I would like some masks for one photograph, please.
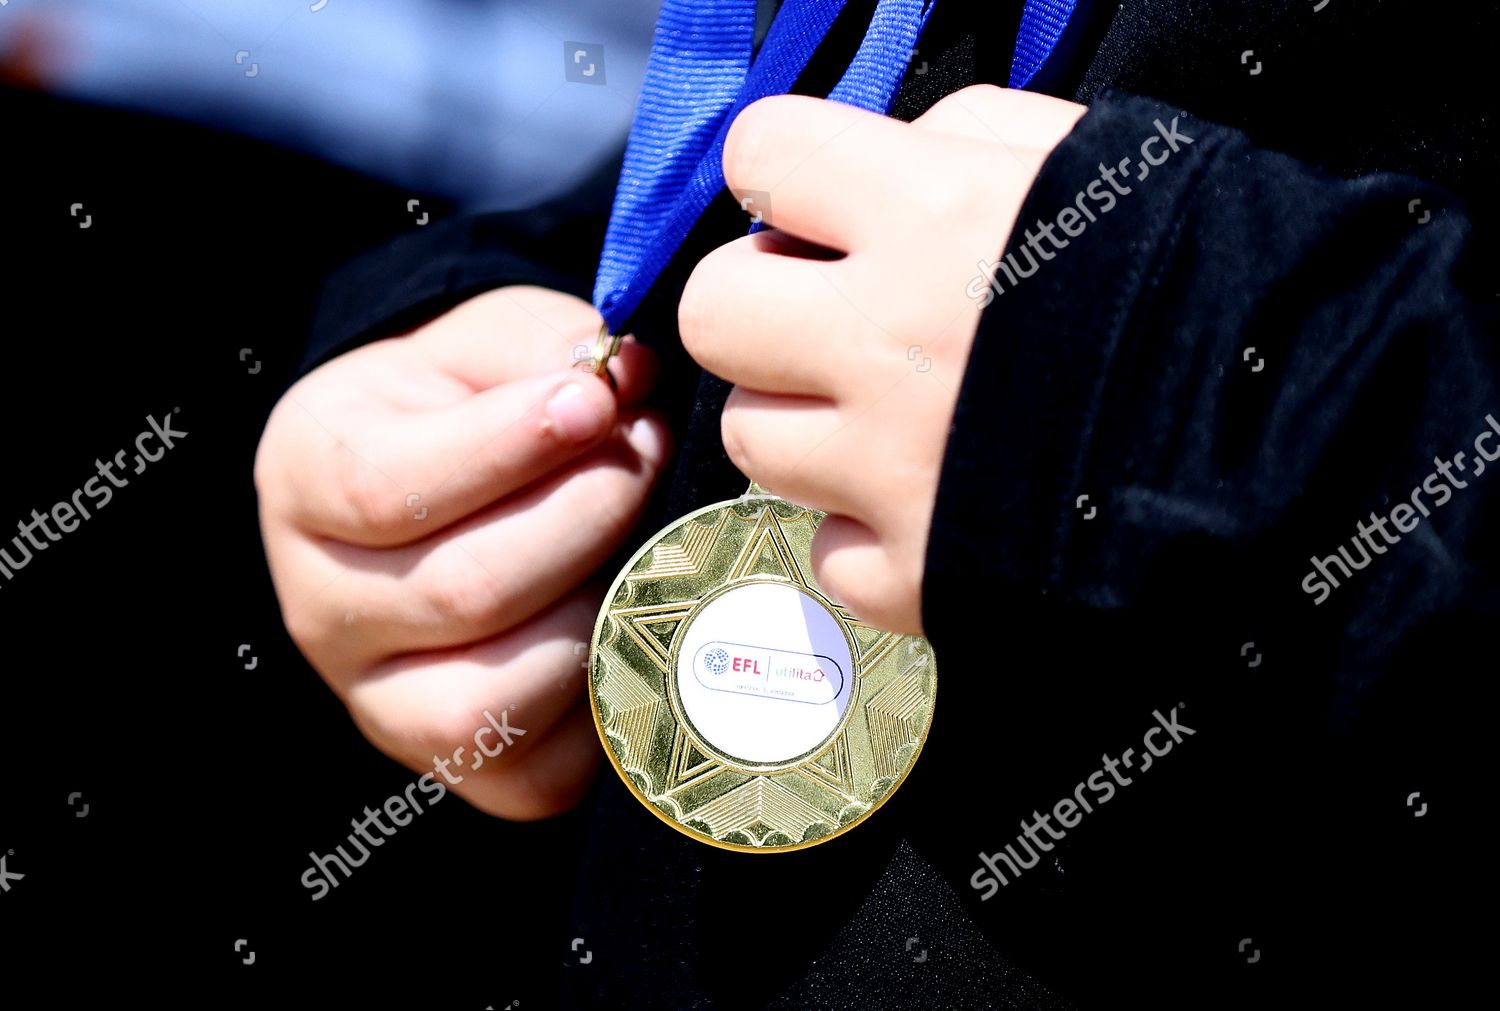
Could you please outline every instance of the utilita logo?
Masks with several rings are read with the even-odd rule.
[[[712,690],[824,706],[839,697],[844,684],[844,673],[836,661],[828,656],[711,640],[700,648],[694,658],[693,671],[700,684]]]

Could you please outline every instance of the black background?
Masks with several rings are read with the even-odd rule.
[[[6,138],[4,305],[6,459],[2,515],[12,524],[73,495],[107,459],[168,412],[188,436],[81,525],[0,586],[7,658],[0,724],[5,773],[0,802],[0,851],[19,880],[0,899],[0,987],[35,980],[58,1000],[129,993],[198,994],[234,1004],[287,992],[288,983],[348,1000],[412,993],[451,1007],[547,1006],[571,944],[566,922],[581,831],[578,814],[530,826],[496,822],[449,795],[373,852],[353,876],[316,903],[300,882],[311,849],[325,855],[349,836],[351,821],[416,779],[370,747],[285,636],[261,550],[251,470],[261,429],[300,357],[319,282],[343,258],[417,226],[401,193],[277,149],[187,126],[0,90]],[[423,198],[422,208],[439,220],[442,203]]]

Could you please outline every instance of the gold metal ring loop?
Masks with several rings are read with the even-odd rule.
[[[586,368],[591,372],[608,380],[612,389],[618,389],[613,375],[607,368],[609,360],[619,352],[624,339],[623,335],[611,335],[607,324],[601,326],[593,351],[589,358],[578,362],[577,367]]]
[[[607,324],[601,326],[592,357],[593,370],[596,375],[607,375],[607,365],[609,360],[618,353],[623,342],[623,335],[611,335]]]

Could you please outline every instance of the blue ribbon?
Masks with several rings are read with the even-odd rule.
[[[1008,86],[1020,90],[1028,85],[1057,46],[1074,12],[1078,0],[1026,0],[1022,21],[1016,45]]]
[[[789,91],[845,5],[846,0],[785,0],[752,63],[756,0],[663,0],[636,117],[631,129],[595,287],[594,300],[611,332],[619,334],[706,208],[723,188],[722,154],[727,131],[741,110],[757,99]],[[886,115],[936,0],[879,0],[862,44],[829,98]],[[1019,67],[1024,42],[1028,60],[1037,55],[1027,81],[1058,41],[1076,0],[1029,0],[1016,50]]]

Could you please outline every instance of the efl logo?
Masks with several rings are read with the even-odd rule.
[[[694,659],[693,671],[700,684],[712,690],[814,705],[828,704],[838,697],[844,685],[844,674],[837,662],[827,656],[711,640],[700,647]]]

